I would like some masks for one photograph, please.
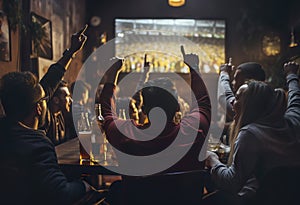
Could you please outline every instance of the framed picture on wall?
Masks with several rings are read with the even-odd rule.
[[[52,61],[47,59],[42,58],[38,58],[38,75],[39,79],[43,79],[42,78],[46,73],[51,65],[55,63],[55,62]]]
[[[53,58],[52,37],[52,26],[51,21],[47,19],[32,12],[31,15],[31,30],[30,28],[31,34],[31,39],[32,37],[31,44],[32,42],[31,51],[32,55],[36,57],[41,57],[52,60]]]
[[[51,60],[39,57],[34,57],[36,58],[31,58],[32,70],[33,73],[37,76],[40,81],[42,78],[48,70],[51,64],[54,64],[55,62]]]
[[[0,11],[0,61],[11,61],[11,49],[10,30],[8,21],[7,16],[1,9]]]

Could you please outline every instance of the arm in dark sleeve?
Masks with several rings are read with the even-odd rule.
[[[300,126],[300,93],[298,76],[295,74],[290,74],[285,78],[287,78],[288,88],[288,103],[287,112],[286,110],[285,116],[290,123],[294,126]]]
[[[203,130],[205,135],[207,134],[209,129],[211,118],[211,104],[208,92],[205,84],[200,74],[195,70],[197,69],[190,68],[191,78],[191,89],[195,96],[195,100],[193,97],[192,100],[191,113],[195,112],[200,114],[200,122],[201,130]]]
[[[144,72],[146,71],[142,72],[141,76],[139,80],[136,88],[135,93],[132,98],[135,100],[137,105],[140,105],[142,100],[141,94],[141,90],[146,82],[148,81],[149,77],[149,72]],[[140,108],[139,106],[138,109]]]
[[[230,85],[230,81],[229,76],[227,73],[221,72],[219,79],[218,86],[218,99],[219,103],[226,113],[227,118],[231,121],[232,120],[233,120],[234,113],[232,109],[232,102],[235,98],[231,88]]]
[[[122,145],[127,138],[122,134],[116,126],[116,121],[117,119],[119,123],[121,120],[118,120],[118,117],[116,113],[116,107],[115,98],[114,94],[116,86],[112,83],[106,83],[101,93],[100,100],[102,112],[102,116],[103,116],[105,120],[103,126],[104,129],[108,140],[113,146],[120,150],[122,150]],[[122,120],[123,124],[126,120]]]
[[[57,63],[56,64],[52,64],[45,75],[44,76],[40,81],[40,83],[44,90],[47,96],[52,97],[59,83],[62,79],[66,70],[65,69],[63,66]]]
[[[54,204],[61,204],[65,205],[70,204],[82,197],[85,193],[85,187],[84,183],[80,180],[76,181],[68,182],[67,179],[58,166],[57,159],[54,147],[50,142],[47,142],[47,146],[42,146],[34,151],[34,161],[35,159],[33,170],[33,174],[36,179],[37,187],[41,187],[41,191],[43,196],[47,196],[48,200],[52,200]]]
[[[260,143],[258,142],[256,137],[252,133],[245,131],[240,131],[239,135],[236,142],[235,141],[234,150],[233,161],[232,166],[228,167],[220,162],[211,169],[212,178],[215,183],[220,189],[228,191],[232,193],[236,193],[240,191],[242,187],[246,184],[247,180],[251,178],[254,174],[255,167],[257,163],[259,156]]]

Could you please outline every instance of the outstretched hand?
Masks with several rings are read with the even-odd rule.
[[[234,66],[230,64],[226,63],[227,64],[222,64],[220,67],[220,72],[222,72],[223,71],[228,73],[229,75],[233,70]]]
[[[295,62],[287,62],[289,63],[285,63],[284,66],[284,72],[286,75],[291,74],[297,74],[299,68],[299,64]]]
[[[73,34],[71,38],[71,44],[70,51],[74,53],[73,55],[75,55],[78,51],[82,49],[87,39],[87,35],[86,37],[85,32],[86,31],[88,26],[87,24],[78,32]]]
[[[199,68],[199,59],[198,55],[194,54],[186,54],[184,48],[183,44],[182,46],[181,44],[181,52],[183,56],[184,61],[190,68],[197,69]]]

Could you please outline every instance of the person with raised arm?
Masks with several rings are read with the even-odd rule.
[[[273,89],[265,83],[260,81],[250,81],[244,84],[238,89],[233,104],[234,114],[234,123],[232,137],[234,144],[232,152],[232,163],[228,166],[220,162],[218,156],[212,152],[208,152],[206,166],[211,169],[211,176],[217,187],[220,190],[213,200],[218,200],[214,203],[231,204],[254,204],[255,194],[247,197],[247,191],[240,192],[243,187],[247,184],[249,179],[255,178],[259,183],[255,191],[257,190],[265,175],[273,169],[277,167],[286,166],[296,166],[300,165],[300,142],[299,138],[300,122],[300,96],[299,81],[297,73],[299,66],[296,62],[287,62],[284,66],[288,88],[287,104],[286,101],[286,94],[284,90],[280,89]],[[247,190],[254,193],[253,190]]]
[[[198,56],[194,54],[185,54],[182,46],[182,53],[184,58],[184,62],[189,66],[191,77],[191,90],[195,97],[193,98],[190,112],[184,116],[178,125],[173,120],[175,113],[179,108],[176,88],[173,82],[168,78],[158,78],[147,82],[141,92],[143,99],[143,104],[142,108],[144,113],[148,116],[149,122],[145,124],[133,126],[132,120],[123,120],[118,118],[115,111],[115,103],[114,92],[119,72],[123,62],[120,60],[114,63],[112,67],[108,70],[105,84],[100,97],[100,101],[102,106],[102,114],[105,120],[103,126],[108,140],[115,148],[124,153],[135,156],[148,156],[160,152],[165,149],[179,136],[184,141],[183,145],[178,143],[173,146],[179,150],[190,144],[190,148],[175,164],[160,171],[163,173],[178,171],[187,171],[204,169],[204,161],[199,161],[199,154],[203,145],[210,126],[211,116],[211,105],[209,96],[205,85],[198,70],[199,60]],[[144,130],[150,127],[154,130],[158,129],[159,124],[161,124],[161,118],[149,118],[149,114],[155,107],[160,107],[166,113],[166,123],[162,131],[157,135],[153,132],[144,132]],[[117,155],[120,169],[129,162],[121,160],[125,159]],[[125,183],[131,180],[135,180],[139,177],[128,176],[122,178]],[[136,191],[142,193],[147,191],[135,187]],[[144,141],[142,139],[150,139],[152,140]],[[154,163],[148,166],[156,166]],[[125,187],[123,193],[127,193]],[[120,127],[125,129],[119,131]],[[192,136],[192,132],[197,136]],[[162,162],[164,159],[160,159]]]
[[[58,84],[62,78],[72,59],[85,43],[87,38],[84,33],[87,27],[86,25],[81,31],[73,35],[71,39],[71,47],[65,51],[63,56],[59,59],[57,63],[53,64],[40,82],[31,72],[12,72],[3,76],[0,81],[0,97],[6,116],[0,119],[0,153],[2,157],[2,161],[0,165],[0,173],[3,178],[1,182],[0,195],[1,201],[7,204],[58,204],[63,205],[72,204],[93,188],[86,182],[81,180],[69,181],[59,167],[53,143],[47,138],[44,130],[40,129],[45,123],[47,108],[47,100],[52,97]]]

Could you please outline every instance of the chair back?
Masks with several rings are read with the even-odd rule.
[[[166,205],[171,204],[180,204],[199,205],[201,204],[204,184],[204,179],[208,173],[204,170],[198,170],[196,171],[189,171],[168,173],[143,177],[138,178],[133,180],[124,181],[123,188],[123,196],[127,204],[134,205],[134,204],[145,205],[162,204]]]
[[[261,181],[260,187],[258,191],[258,204],[269,205],[300,205],[299,191],[300,181],[300,166],[285,166],[283,167],[279,167],[275,168],[270,171],[265,176]]]

